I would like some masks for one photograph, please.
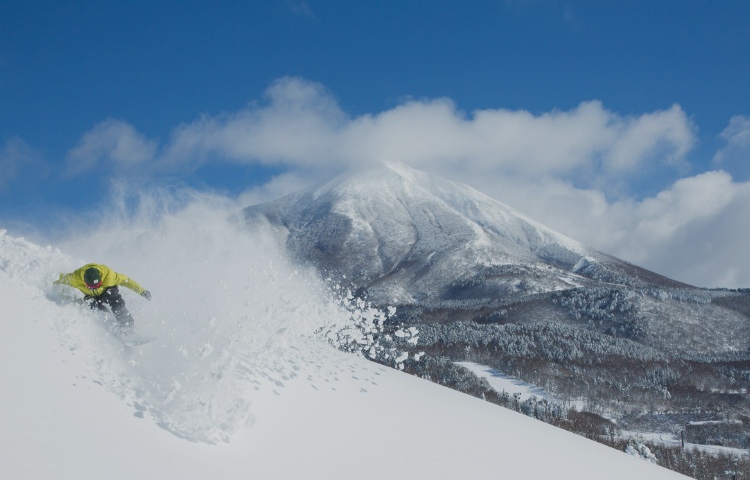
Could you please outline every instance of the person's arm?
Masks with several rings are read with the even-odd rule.
[[[56,281],[53,282],[53,284],[58,284],[71,285],[71,280],[73,275],[72,273],[64,274],[61,273]]]
[[[58,279],[52,283],[54,284],[67,285],[80,291],[85,294],[89,294],[85,284],[81,278],[78,270],[71,273],[64,274],[60,274]]]
[[[123,286],[132,290],[147,299],[151,301],[151,295],[149,291],[145,289],[137,282],[126,275],[118,273],[116,273],[116,280],[115,284]]]

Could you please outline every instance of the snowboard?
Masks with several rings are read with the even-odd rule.
[[[127,334],[119,335],[119,338],[123,345],[130,348],[139,346],[147,344],[152,342],[157,339],[155,337],[140,335],[134,332]]]
[[[130,348],[144,345],[156,340],[156,337],[139,332],[132,327],[129,327],[119,324],[112,314],[108,312],[102,316],[102,325],[108,334],[118,341],[124,346]]]
[[[138,332],[132,327],[124,327],[116,323],[116,321],[112,321],[108,326],[108,329],[114,338],[118,340],[126,347],[135,347],[147,344],[157,339],[155,337]]]

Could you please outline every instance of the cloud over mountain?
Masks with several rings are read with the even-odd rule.
[[[734,247],[729,239],[738,233],[736,225],[722,221],[743,199],[749,184],[733,180],[727,170],[693,173],[689,155],[697,141],[697,127],[680,105],[637,115],[624,115],[608,110],[600,101],[584,101],[571,110],[536,113],[522,110],[482,109],[471,112],[462,111],[450,98],[409,99],[385,111],[350,116],[334,95],[321,84],[287,76],[272,83],[261,100],[236,111],[204,116],[174,128],[166,142],[147,138],[126,122],[110,120],[86,133],[68,158],[79,160],[79,168],[107,158],[121,165],[138,163],[138,173],[184,175],[198,169],[223,164],[272,167],[279,172],[271,181],[248,190],[244,198],[259,201],[289,193],[354,165],[370,165],[381,161],[400,162],[465,182],[564,233],[606,251],[693,284],[732,286],[750,285],[750,274],[728,272],[737,266],[735,260],[706,259],[699,269],[685,268],[685,264],[704,260],[686,255],[697,245],[669,249],[686,228],[712,221],[711,244],[724,252]],[[744,124],[737,116],[723,134],[728,145],[717,158],[742,152]],[[734,251],[730,257],[740,257],[740,251]]]
[[[439,304],[446,301],[461,300],[492,302],[502,297],[543,293],[586,285],[683,286],[676,282],[643,270],[585,246],[528,218],[511,208],[467,186],[399,164],[388,163],[337,177],[327,182],[273,201],[244,209],[249,224],[270,223],[281,235],[281,239],[295,258],[311,263],[336,282],[351,283],[379,302]]]

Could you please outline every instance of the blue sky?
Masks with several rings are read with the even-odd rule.
[[[349,166],[390,159],[460,180],[577,239],[631,261],[692,283],[727,286],[750,285],[744,242],[750,220],[745,201],[750,199],[750,2],[557,0],[323,2],[311,0],[102,2],[29,1],[0,3],[0,227],[12,232],[50,232],[70,220],[106,210],[113,190],[184,186],[226,194],[240,203],[262,202],[322,179]]]

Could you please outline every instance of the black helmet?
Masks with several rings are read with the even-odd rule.
[[[84,281],[89,289],[95,289],[101,287],[102,282],[101,278],[101,274],[98,269],[94,267],[89,267],[84,273]]]

